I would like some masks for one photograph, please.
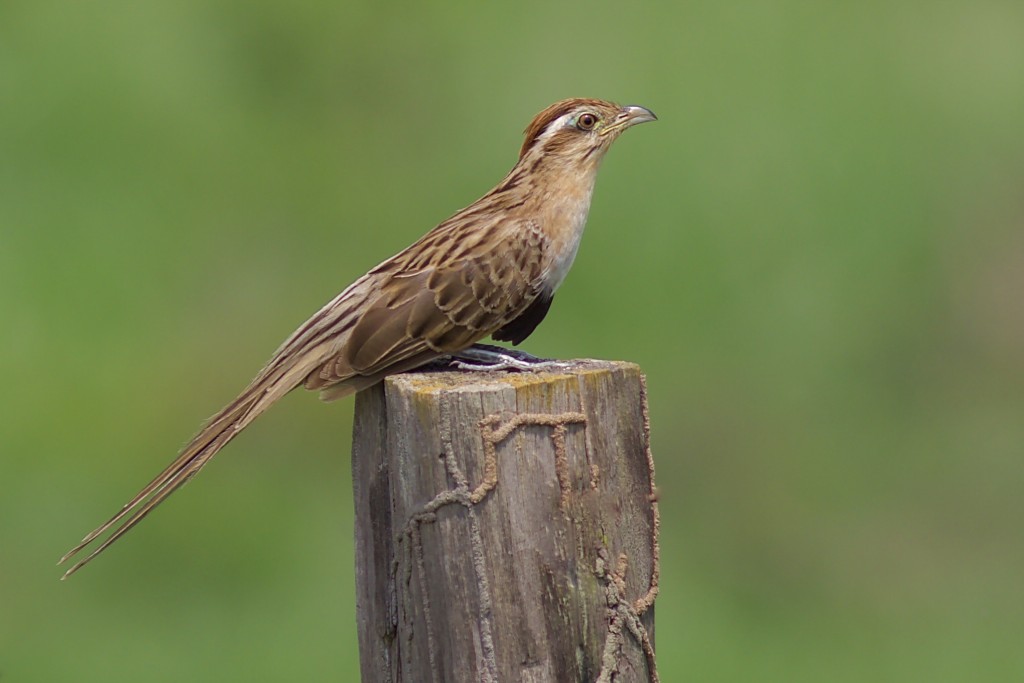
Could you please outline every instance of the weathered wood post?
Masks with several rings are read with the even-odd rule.
[[[654,601],[658,588],[658,515],[649,442],[644,378],[635,364],[578,360],[565,370],[533,372],[432,372],[397,375],[357,396],[352,455],[355,508],[357,611],[362,679],[368,683],[657,681],[654,657]]]

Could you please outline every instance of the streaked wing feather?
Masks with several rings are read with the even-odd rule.
[[[539,296],[540,258],[519,259],[495,258],[492,251],[410,272],[400,271],[383,283],[377,297],[368,303],[336,356],[309,375],[304,386],[308,389],[325,391],[338,384],[364,385],[364,378],[383,376],[396,368],[410,369],[410,358],[422,364],[434,357],[462,350],[521,316]],[[321,394],[328,399],[347,394],[348,390],[338,389]]]

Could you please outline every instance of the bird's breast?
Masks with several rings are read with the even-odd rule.
[[[586,191],[564,194],[559,198],[548,203],[539,220],[541,229],[547,238],[547,255],[544,273],[544,279],[551,292],[555,291],[563,282],[575,259],[588,217],[591,195],[590,188],[582,188]]]

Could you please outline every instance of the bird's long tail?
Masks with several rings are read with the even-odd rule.
[[[121,524],[91,552],[68,569],[62,580],[75,573],[136,525],[157,506],[201,470],[221,449],[260,414],[301,382],[304,376],[302,369],[274,367],[273,362],[232,402],[215,414],[172,463],[140,491],[113,517],[83,538],[81,542],[62,557],[58,564],[64,563],[92,544],[115,525]]]

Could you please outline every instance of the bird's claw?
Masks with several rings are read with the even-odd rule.
[[[480,363],[476,361],[463,361],[452,358],[451,367],[459,370],[472,371],[496,371],[505,370],[532,371],[542,369],[567,368],[569,364],[557,361],[550,361],[528,362],[509,357],[502,361],[493,363]]]
[[[504,370],[531,371],[543,369],[561,369],[569,367],[569,363],[536,357],[523,351],[508,349],[501,347],[483,344],[476,344],[464,350],[451,355],[449,359],[450,367],[467,371],[497,371]]]

